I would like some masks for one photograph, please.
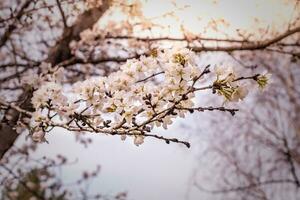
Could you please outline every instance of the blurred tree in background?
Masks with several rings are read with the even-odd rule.
[[[241,11],[232,14],[241,21],[219,15],[221,2],[211,1],[209,14],[194,11],[201,7],[201,2],[193,2],[171,1],[169,8],[166,3],[161,3],[162,10],[157,8],[157,1],[71,0],[5,0],[0,2],[0,121],[0,156],[3,160],[2,169],[14,177],[17,172],[5,170],[12,157],[13,145],[20,133],[29,134],[34,141],[46,142],[45,134],[58,126],[73,131],[102,132],[106,134],[134,137],[134,144],[140,145],[148,136],[167,142],[181,143],[189,147],[191,143],[175,138],[169,138],[149,132],[153,126],[167,126],[171,124],[174,116],[201,111],[222,111],[207,114],[199,113],[210,123],[196,128],[197,132],[207,131],[199,136],[209,137],[207,146],[200,154],[200,161],[210,173],[203,173],[203,165],[194,178],[194,186],[202,192],[215,194],[210,198],[247,199],[281,199],[286,197],[298,199],[299,175],[300,93],[299,89],[300,37],[300,8],[299,1],[285,1],[278,3],[279,7],[266,5],[266,13],[286,9],[285,14],[275,19],[276,24],[270,24],[254,14],[251,25],[240,23],[245,17]],[[161,75],[174,77],[172,70],[175,66],[185,68],[190,64],[200,66],[193,74],[189,73],[183,93],[171,91],[173,99],[169,100],[167,109],[158,111],[159,103],[153,103],[155,95],[145,94],[140,100],[151,109],[129,110],[121,110],[116,124],[110,120],[93,121],[99,116],[88,109],[102,109],[103,104],[96,108],[94,97],[97,91],[92,83],[73,85],[94,78],[108,76],[109,87],[115,82],[127,63],[154,67],[156,59],[163,63],[172,63],[171,67],[136,80],[135,84],[159,87],[162,81]],[[53,100],[42,103],[47,120],[36,120],[34,113],[41,108],[32,103],[40,88],[47,87],[47,83],[58,79],[64,88],[79,88],[82,95],[92,93],[91,103],[87,102],[87,107],[80,112],[75,109],[82,108],[68,105],[55,110]],[[24,175],[16,174],[18,182],[14,189],[25,198],[30,190],[22,182],[32,179],[39,182],[35,174],[42,172],[51,175],[46,169],[30,169]],[[272,74],[272,83],[262,92],[253,92],[242,104],[237,104],[253,87],[265,86],[268,77],[265,70]],[[198,101],[198,96],[190,102],[193,93],[208,89],[205,100],[200,99],[201,106],[191,106],[193,101]],[[143,123],[139,123],[137,115],[148,110],[151,116]],[[53,199],[69,199],[60,188],[52,195]],[[67,116],[69,120],[64,124],[58,124],[56,117]],[[4,187],[3,198],[10,198],[10,187]],[[111,106],[104,109],[110,112],[119,112],[117,108]],[[35,188],[36,197],[43,196],[45,192]],[[114,94],[107,90],[104,98],[112,98]],[[184,72],[179,77],[179,84],[185,81]],[[225,67],[225,72],[219,72],[217,66]],[[181,46],[174,50],[163,50],[174,46]],[[244,81],[253,82],[244,89]],[[46,91],[50,93],[56,90],[56,86]],[[221,95],[225,98],[214,98],[215,94]],[[241,3],[242,7],[247,8],[248,4]],[[229,0],[225,5],[233,5]],[[219,174],[213,179],[211,174]],[[233,66],[235,71],[227,70]],[[76,103],[82,103],[80,98]],[[33,120],[36,126],[31,126]],[[231,10],[226,6],[225,11]],[[138,77],[136,72],[133,77]]]

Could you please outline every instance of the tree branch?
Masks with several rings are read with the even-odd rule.
[[[234,192],[242,191],[250,189],[255,188],[266,185],[275,184],[279,184],[286,183],[295,184],[295,181],[288,179],[281,179],[279,180],[273,180],[263,181],[251,184],[244,186],[240,186],[232,188],[227,189],[215,190],[211,190],[204,188],[201,186],[196,182],[194,184],[199,190],[210,193],[215,194],[220,194]]]
[[[272,45],[284,39],[289,36],[294,34],[300,32],[300,26],[293,29],[287,31],[282,34],[277,36],[272,39],[261,42],[255,43],[249,43],[242,45],[217,47],[203,47],[205,46],[197,47],[191,47],[193,50],[194,51],[198,52],[203,51],[224,51],[229,52],[234,51],[253,50],[260,50]]]
[[[61,5],[60,0],[56,0],[57,4],[58,7],[63,21],[64,27],[65,28],[69,27],[67,26],[67,22],[64,11],[63,10]]]
[[[10,24],[4,33],[0,40],[0,48],[4,45],[9,38],[12,33],[17,27],[14,23],[19,20],[20,20],[23,15],[23,11],[29,6],[32,1],[31,0],[27,0],[23,5],[18,12],[14,21],[12,24]]]

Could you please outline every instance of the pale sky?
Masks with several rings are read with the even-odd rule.
[[[181,24],[189,31],[196,33],[200,33],[207,37],[220,37],[224,36],[224,33],[234,37],[237,29],[247,31],[255,34],[259,31],[267,29],[280,32],[286,30],[288,23],[300,10],[299,3],[296,11],[295,8],[295,1],[287,0],[172,0],[174,1],[166,0],[144,0],[142,6],[143,15],[144,15],[146,19],[150,19],[155,23],[167,27],[163,32],[161,29],[153,29],[157,31],[150,33],[154,35],[165,34],[169,36],[177,37],[181,36]],[[100,23],[106,23],[106,20],[124,20],[124,16],[118,9],[112,8],[112,14],[102,19]],[[205,30],[207,26],[213,26],[217,28],[217,32],[212,28]],[[146,33],[141,33],[139,29],[134,33],[137,35],[143,35]]]

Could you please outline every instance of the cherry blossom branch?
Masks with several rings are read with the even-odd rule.
[[[208,111],[214,111],[216,110],[218,111],[229,112],[233,117],[238,110],[239,112],[239,109],[234,109],[226,108],[222,106],[223,107],[216,107],[210,106],[208,107],[203,107],[187,108],[177,108],[176,106],[176,109],[182,110],[186,110],[192,113],[195,111],[201,112]]]
[[[184,144],[187,148],[191,148],[189,147],[191,146],[189,142],[180,140],[176,138],[167,138],[162,136],[151,134],[144,134],[144,136],[153,137],[158,139],[163,140],[168,144],[171,142],[175,143],[179,143]]]
[[[168,138],[161,136],[153,134],[150,134],[130,133],[122,131],[122,132],[114,130],[110,130],[98,129],[91,126],[90,127],[89,125],[90,129],[81,127],[77,128],[78,127],[73,127],[63,124],[57,123],[50,121],[48,121],[44,122],[50,126],[56,127],[60,127],[70,131],[76,131],[81,132],[83,131],[97,133],[101,133],[113,135],[118,135],[139,136],[152,137],[158,139],[163,140],[168,144],[171,142],[175,143],[179,143],[183,144],[187,147],[189,148],[191,144],[185,141],[182,141],[176,138]],[[12,108],[19,112],[28,116],[32,116],[32,113],[21,108],[12,103],[10,104],[7,103],[1,100],[0,101],[0,105],[3,105],[7,107],[8,108]]]
[[[135,136],[152,137],[160,140],[164,140],[168,145],[171,142],[175,143],[179,143],[183,144],[187,147],[190,148],[190,144],[189,142],[180,140],[176,138],[168,138],[154,134],[142,133],[135,133],[131,132],[114,130],[99,128],[89,126],[89,128],[80,126],[79,127],[69,126],[64,124],[52,122],[53,121],[47,121],[49,122],[44,122],[46,123],[50,126],[56,127],[60,127],[73,132],[84,132],[97,133],[101,133],[110,135],[129,136]]]
[[[251,80],[257,81],[257,80],[260,75],[261,74],[254,74],[256,75],[244,77],[240,77],[233,80],[232,82],[237,82],[237,81],[250,79]]]
[[[242,89],[237,82],[249,79],[256,81],[262,87],[267,84],[267,77],[257,74],[253,76],[235,78],[234,72],[215,69],[217,77],[210,86],[196,87],[197,83],[206,74],[211,72],[208,65],[201,70],[197,67],[194,59],[195,53],[186,48],[172,49],[157,50],[156,54],[147,57],[143,56],[138,59],[129,60],[121,67],[120,71],[111,74],[107,77],[100,77],[96,80],[87,80],[81,83],[75,84],[73,90],[78,97],[78,100],[70,102],[55,77],[60,77],[59,73],[64,73],[60,70],[48,75],[45,83],[33,93],[32,104],[35,109],[35,113],[27,113],[27,116],[32,116],[33,120],[31,124],[30,132],[38,141],[42,141],[46,132],[50,132],[55,127],[60,127],[72,131],[81,131],[123,136],[133,136],[136,145],[140,145],[143,141],[144,137],[152,137],[166,141],[167,143],[174,142],[181,143],[189,147],[189,143],[173,138],[167,138],[150,133],[154,126],[166,128],[179,116],[184,117],[189,112],[199,111],[199,112],[216,110],[223,112],[228,112],[233,115],[239,110],[222,107],[194,107],[192,100],[196,92],[208,89],[212,89],[213,93],[224,96],[227,101],[238,101],[244,98],[246,94]],[[25,111],[13,104],[3,104],[20,112],[26,113]],[[157,79],[155,83],[149,80],[163,73],[162,79]],[[60,66],[72,62],[72,59],[58,64]],[[54,122],[58,116],[63,120],[60,123]]]

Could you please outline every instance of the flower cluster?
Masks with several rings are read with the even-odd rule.
[[[215,72],[217,76],[217,78],[214,83],[214,88],[216,92],[220,95],[224,96],[225,100],[225,101],[229,101],[238,102],[236,101],[242,100],[247,96],[248,92],[248,91],[247,87],[236,82],[236,74],[231,67],[222,67],[218,66],[215,68]]]
[[[268,84],[271,77],[271,74],[270,74],[266,72],[263,73],[257,77],[256,81],[261,89],[264,89]]]
[[[23,76],[21,81],[23,85],[26,85],[31,87],[35,89],[40,88],[38,87],[46,82],[62,83],[64,76],[64,72],[63,68],[56,67],[52,67],[50,63],[42,62],[39,67],[39,68],[41,71],[41,72],[38,76],[38,74],[36,71],[32,70],[28,70],[28,73]]]
[[[209,70],[206,68],[202,70],[196,65],[196,54],[187,48],[175,48],[171,49],[158,49],[152,50],[150,56],[142,56],[138,59],[131,59],[121,66],[119,71],[113,73],[106,77],[101,77],[87,80],[74,84],[71,90],[73,95],[68,94],[58,83],[52,82],[47,82],[35,92],[31,102],[36,110],[33,116],[32,130],[47,132],[48,128],[59,126],[74,131],[83,131],[96,132],[114,135],[121,135],[122,140],[129,136],[134,137],[134,142],[137,146],[143,143],[144,137],[150,136],[165,140],[168,144],[171,141],[179,142],[177,139],[167,139],[160,136],[156,136],[149,133],[155,127],[162,127],[166,129],[172,124],[175,118],[179,117],[183,117],[189,112],[193,112],[194,106],[193,99],[196,91],[200,91],[202,88],[196,88],[198,82]],[[205,89],[212,89],[223,96],[228,100],[235,101],[243,98],[247,94],[237,82],[234,72],[223,71],[216,69],[217,80],[213,84]],[[57,116],[62,120],[58,123],[54,120]],[[43,135],[39,133],[38,136]]]

